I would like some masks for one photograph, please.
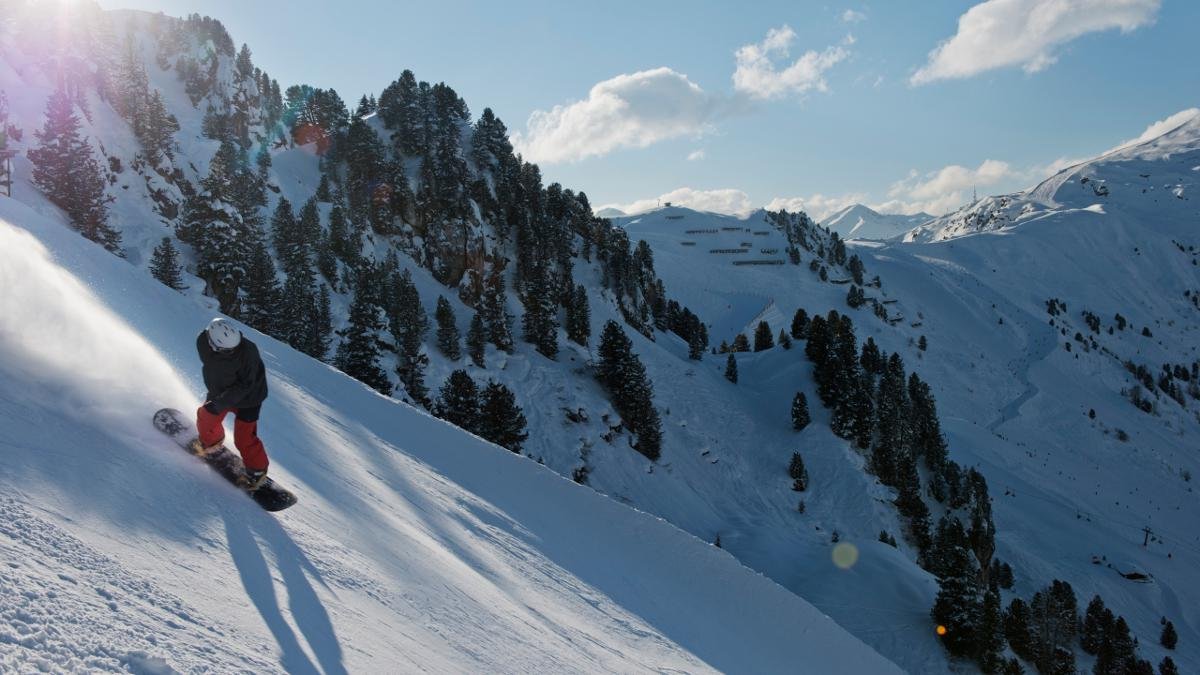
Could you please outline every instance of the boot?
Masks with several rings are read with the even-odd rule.
[[[245,489],[249,491],[253,491],[261,487],[267,478],[267,470],[256,470],[246,469],[242,480],[242,484]]]
[[[198,437],[189,442],[188,450],[193,454],[202,458],[206,458],[218,452],[223,449],[223,440],[209,446],[204,446]]]

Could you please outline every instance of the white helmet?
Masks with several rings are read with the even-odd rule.
[[[210,346],[215,350],[220,351],[231,350],[239,345],[242,337],[240,332],[229,320],[222,318],[215,318],[210,323],[206,330]]]

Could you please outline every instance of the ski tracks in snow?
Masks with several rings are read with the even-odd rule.
[[[251,644],[228,633],[220,624],[202,616],[178,598],[165,592],[29,510],[12,498],[0,498],[0,595],[0,672],[128,672],[150,674],[200,672],[276,672],[274,661],[258,658],[255,654],[274,657],[273,645]]]

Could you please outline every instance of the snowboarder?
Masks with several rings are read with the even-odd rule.
[[[198,447],[196,454],[204,455],[221,447],[225,436],[223,421],[228,413],[235,412],[234,443],[242,458],[246,470],[245,487],[252,491],[265,481],[269,462],[264,446],[257,434],[257,424],[262,404],[268,394],[265,368],[255,344],[242,336],[241,332],[228,320],[216,317],[198,336],[196,345],[202,364],[202,372],[207,391],[205,403],[197,410]]]

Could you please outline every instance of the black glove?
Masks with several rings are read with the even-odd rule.
[[[208,412],[213,415],[219,415],[221,410],[218,406],[215,401],[208,401],[204,403],[203,408]]]

